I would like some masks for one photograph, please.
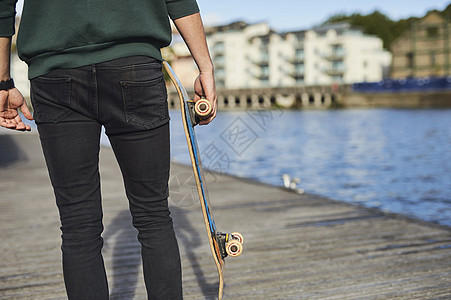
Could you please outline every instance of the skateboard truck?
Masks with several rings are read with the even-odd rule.
[[[197,101],[191,100],[187,101],[188,104],[190,117],[192,124],[193,127],[199,123],[202,120],[206,118],[210,115],[212,111],[212,107],[210,103],[207,99],[201,99]]]
[[[221,255],[223,259],[228,256],[234,257],[238,256],[242,253],[243,247],[244,238],[243,237],[240,233],[236,232],[230,234],[228,233],[223,233],[217,232],[216,235],[215,239],[217,240],[220,250]]]

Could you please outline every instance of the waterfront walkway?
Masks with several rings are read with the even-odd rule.
[[[451,299],[451,229],[431,224],[306,194],[302,195],[283,189],[229,176],[209,174],[209,191],[218,227],[225,231],[239,231],[245,236],[245,250],[241,257],[226,259],[225,299]],[[0,299],[65,299],[61,268],[59,220],[37,136],[34,132],[4,135],[0,133]],[[111,149],[101,148],[101,171],[106,230],[104,234],[105,244],[104,255],[110,283],[111,299],[145,299],[140,260],[140,253],[135,231],[131,225],[119,170]],[[176,164],[172,166],[171,188],[171,204],[182,258],[185,299],[216,299],[217,276],[208,245],[200,209],[193,193],[190,168]]]

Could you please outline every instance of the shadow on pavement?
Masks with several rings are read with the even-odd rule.
[[[137,239],[137,230],[131,224],[131,218],[129,210],[124,210],[119,212],[106,229],[103,236],[105,244],[104,250],[108,252],[112,250],[112,277],[110,281],[110,299],[134,299],[136,289],[141,268],[141,247]]]
[[[182,244],[190,264],[192,271],[195,275],[198,285],[201,290],[205,300],[216,299],[217,295],[217,291],[219,283],[217,281],[209,283],[201,267],[201,263],[198,261],[198,257],[196,254],[198,247],[202,246],[201,238],[206,238],[203,231],[200,235],[190,223],[186,216],[186,212],[182,209],[176,206],[171,206],[170,208],[179,245]],[[211,259],[211,263],[214,264],[213,259]]]
[[[24,151],[18,145],[11,136],[7,135],[0,135],[0,168],[7,168],[19,163],[27,161],[27,157]]]

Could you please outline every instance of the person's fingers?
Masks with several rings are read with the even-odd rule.
[[[12,123],[7,119],[1,122],[0,123],[1,126],[7,128],[14,128],[16,127],[15,124]]]
[[[22,131],[29,131],[31,130],[31,126],[24,124],[18,115],[17,117],[13,119],[9,119],[1,118],[0,116],[0,126],[3,127],[10,129]]]
[[[212,106],[213,107],[212,110],[211,114],[206,118],[200,121],[199,124],[200,125],[206,125],[210,123],[216,117],[217,111],[217,102],[215,101],[213,101]],[[212,102],[211,100],[210,103]]]
[[[33,120],[33,117],[26,103],[24,102],[25,103],[21,106],[21,110],[24,116],[29,120]]]
[[[14,120],[16,123],[16,130],[22,130],[20,131],[29,130],[27,131],[31,130],[31,127],[28,125],[24,124],[22,120],[18,114]]]

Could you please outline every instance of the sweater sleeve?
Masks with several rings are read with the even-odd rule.
[[[165,0],[168,11],[170,18],[174,20],[183,17],[197,13],[199,10],[196,0]]]
[[[16,13],[15,8],[17,0],[1,0],[0,3],[0,37],[6,37],[13,36],[15,32],[15,17]]]

